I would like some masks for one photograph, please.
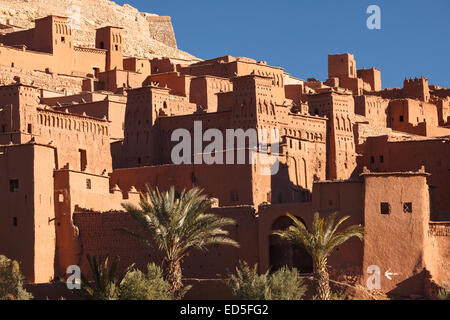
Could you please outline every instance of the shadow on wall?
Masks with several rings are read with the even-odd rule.
[[[302,187],[296,184],[294,184],[289,174],[289,169],[287,165],[280,163],[279,166],[279,170],[277,174],[271,177],[271,193],[269,201],[273,204],[277,204],[297,202],[310,202],[312,198],[311,190]]]
[[[424,268],[421,272],[397,284],[396,288],[388,292],[388,296],[397,297],[409,297],[413,295],[423,296],[424,291],[425,281],[427,277],[427,273]]]

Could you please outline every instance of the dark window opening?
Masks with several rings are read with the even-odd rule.
[[[412,213],[412,203],[410,202],[405,202],[403,205],[403,212],[406,213]]]
[[[372,165],[375,161],[375,160],[374,156],[371,156],[370,159],[370,163],[372,163]]]
[[[118,45],[115,45],[115,51],[118,51]]]
[[[104,49],[104,43],[102,40],[100,43],[100,49]]]
[[[384,163],[384,158],[382,154],[380,157],[380,163]]]
[[[65,37],[61,37],[61,42],[64,43],[65,43]]]
[[[18,225],[18,221],[17,217],[13,217],[13,226],[17,227]]]
[[[17,179],[13,179],[11,180],[10,181],[10,192],[18,192],[19,188],[19,180]]]
[[[141,158],[140,157],[137,159],[139,165],[140,163],[141,165]]]
[[[31,134],[32,132],[32,124],[28,124],[27,127],[27,132]]]
[[[399,119],[400,122],[403,122],[404,120],[404,116],[400,116]]]
[[[79,148],[80,160],[80,171],[85,171],[87,167],[87,157],[86,150],[80,149]]]
[[[91,179],[86,179],[86,187],[87,189],[91,189],[92,188]]]
[[[380,205],[381,214],[390,214],[390,207],[389,203],[384,202],[383,201]]]
[[[278,195],[278,203],[281,203],[279,204],[283,203],[283,196],[281,192],[279,192]]]

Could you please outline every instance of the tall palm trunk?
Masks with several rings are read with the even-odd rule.
[[[179,294],[181,293],[181,289],[183,288],[182,277],[182,272],[181,265],[179,260],[169,260],[168,263],[167,280],[170,284],[171,286],[172,292],[176,298],[179,298]]]
[[[330,300],[330,292],[329,279],[329,275],[326,268],[326,262],[324,263],[314,263],[314,277],[316,285],[316,293],[317,299],[322,300]]]

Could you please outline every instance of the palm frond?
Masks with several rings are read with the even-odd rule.
[[[121,229],[121,231],[133,236],[149,245],[154,243],[165,256],[166,260],[179,261],[185,256],[190,249],[199,249],[203,250],[214,244],[238,246],[237,242],[229,237],[229,233],[225,228],[234,225],[235,221],[229,218],[221,217],[207,213],[211,208],[211,202],[199,187],[188,190],[182,190],[178,196],[173,186],[164,193],[157,188],[153,189],[146,185],[146,194],[142,194],[138,207],[127,204],[122,205],[125,209],[141,227],[141,231]]]
[[[337,232],[338,228],[347,220],[351,217],[347,216],[343,217],[336,223],[337,212],[331,214],[325,219],[320,217],[318,213],[314,214],[311,232],[307,230],[306,226],[299,220],[291,214],[286,214],[292,221],[292,225],[285,230],[277,230],[272,233],[284,239],[304,248],[316,263],[325,264],[327,258],[334,248],[340,245],[353,237],[357,237],[362,240],[364,233],[364,228],[360,225],[349,226],[343,232]]]

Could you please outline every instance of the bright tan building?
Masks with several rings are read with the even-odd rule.
[[[137,203],[146,185],[167,189],[174,185],[177,191],[199,185],[217,202],[211,212],[234,218],[238,222],[229,233],[241,244],[241,248],[217,248],[206,254],[195,252],[185,260],[185,275],[191,278],[215,279],[223,277],[235,267],[239,259],[258,264],[261,271],[286,265],[298,267],[304,274],[312,271],[311,259],[302,248],[295,248],[272,235],[272,231],[289,225],[286,213],[293,213],[310,228],[314,212],[325,214],[335,211],[351,216],[349,224],[362,223],[368,233],[363,243],[353,239],[334,252],[329,261],[335,278],[352,274],[364,285],[368,278],[367,268],[376,264],[383,273],[391,271],[398,274],[392,280],[382,278],[381,290],[394,295],[432,295],[431,289],[449,280],[450,246],[450,188],[448,106],[450,90],[428,85],[426,78],[406,80],[402,89],[381,89],[381,71],[375,68],[358,70],[352,54],[329,55],[329,73],[326,81],[294,79],[281,68],[248,58],[225,56],[199,62],[162,58],[122,57],[122,29],[110,26],[98,29],[93,47],[75,47],[65,17],[50,16],[36,20],[34,29],[0,35],[0,70],[7,70],[11,81],[0,87],[0,201],[0,253],[21,261],[24,274],[30,283],[48,283],[52,279],[64,277],[68,265],[79,265],[86,271],[86,254],[121,255],[122,267],[135,262],[141,267],[160,258],[158,254],[115,230],[120,226],[135,226],[128,214],[122,211],[122,202]],[[228,130],[248,132],[273,129],[280,134],[265,141],[259,135],[256,142],[267,145],[278,166],[271,175],[263,174],[263,164],[250,161],[253,148],[250,137],[232,136],[233,146],[228,148]],[[172,153],[177,144],[172,138],[176,130],[185,130],[192,138],[182,164],[174,163]],[[206,163],[206,157],[225,155],[229,151],[234,158],[241,152],[245,155],[243,163]],[[208,149],[210,142],[202,134],[211,129],[222,137],[216,149]],[[195,139],[198,124],[202,130],[199,144]]]

